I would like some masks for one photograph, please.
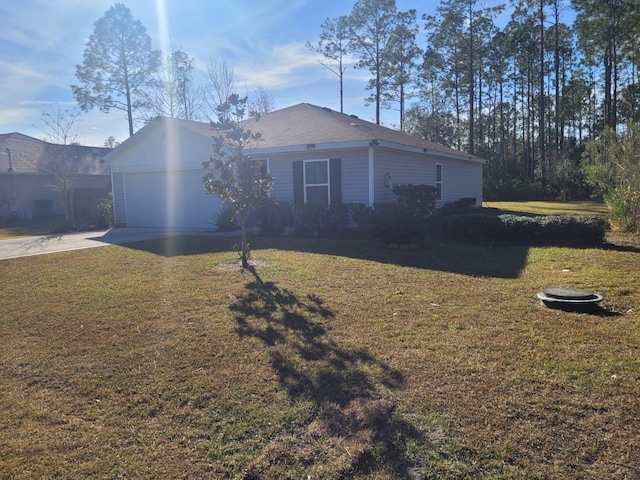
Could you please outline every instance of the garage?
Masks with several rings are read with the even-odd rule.
[[[207,195],[204,191],[202,181],[203,169],[189,171],[124,173],[123,177],[125,196],[126,225],[140,227],[189,228],[214,228],[214,221],[221,206],[221,201],[219,197],[214,195]]]

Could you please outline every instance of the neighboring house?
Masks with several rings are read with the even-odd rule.
[[[485,161],[480,158],[351,116],[308,104],[299,104],[245,121],[245,128],[262,133],[262,140],[254,147],[245,152],[255,159],[263,161],[274,179],[273,198],[293,204],[314,203],[326,205],[338,203],[363,203],[370,206],[394,201],[393,184],[424,184],[436,186],[438,194],[437,206],[463,198],[474,198],[477,206],[482,204],[482,171]],[[212,156],[212,138],[217,132],[209,124],[158,117],[105,157],[112,173],[115,223],[119,225],[147,227],[170,227],[211,228],[221,205],[220,197],[205,194],[202,181],[204,171],[201,164]]]
[[[110,176],[108,167],[101,158],[112,149],[71,145],[57,145],[18,133],[0,134],[0,217],[12,214],[28,218],[37,215],[36,202],[41,200],[50,201],[52,215],[63,215],[63,208],[61,199],[54,189],[56,174],[66,175],[73,179],[75,186],[74,206],[77,214],[88,207],[91,199],[107,196],[110,190]]]

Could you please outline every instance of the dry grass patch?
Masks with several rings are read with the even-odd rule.
[[[230,247],[236,239],[192,237],[2,261],[0,333],[0,478],[76,477],[197,478],[607,478],[630,479],[639,476],[640,452],[636,421],[640,414],[640,327],[640,264],[637,251],[557,248],[494,248],[465,245],[432,245],[412,251],[378,249],[366,242],[312,239],[253,239],[253,256],[266,262],[250,272],[217,267],[234,259]],[[605,307],[592,315],[545,309],[534,298],[542,287],[562,285],[587,288],[605,295]]]
[[[496,208],[513,213],[528,213],[540,215],[606,215],[609,213],[605,204],[601,202],[587,201],[566,202],[556,201],[506,201],[502,202],[497,201],[493,202],[484,202],[484,207]]]

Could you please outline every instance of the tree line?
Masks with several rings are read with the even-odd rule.
[[[511,2],[509,20],[501,27],[495,23],[508,5],[488,7],[476,0],[441,0],[432,15],[420,15],[414,10],[398,11],[395,0],[356,0],[350,14],[323,21],[319,40],[308,47],[324,55],[325,65],[337,75],[342,99],[346,59],[355,56],[355,67],[368,70],[372,76],[367,87],[372,94],[364,101],[376,105],[376,121],[380,123],[380,107],[398,110],[400,129],[487,159],[485,197],[533,197],[578,198],[604,194],[622,182],[616,171],[637,172],[639,150],[610,148],[615,144],[633,143],[640,117],[640,0],[528,0]],[[562,21],[566,16],[575,19],[570,24]]]

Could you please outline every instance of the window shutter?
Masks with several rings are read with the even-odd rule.
[[[303,165],[303,161],[293,161],[293,197],[294,207],[297,208],[302,207],[304,204]]]
[[[341,163],[341,159],[330,159],[330,205],[338,205],[342,203],[342,186]]]

